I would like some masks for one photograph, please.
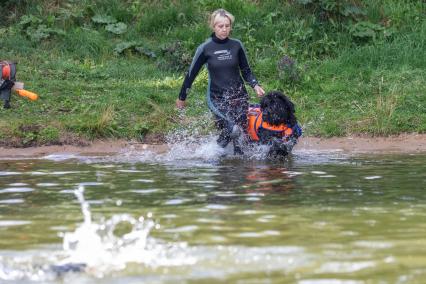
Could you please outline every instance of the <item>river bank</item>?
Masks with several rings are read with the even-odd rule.
[[[293,151],[339,151],[352,154],[369,153],[417,153],[426,152],[426,134],[402,134],[402,135],[386,137],[336,137],[332,138],[302,137]],[[42,146],[23,148],[6,148],[0,147],[0,158],[12,157],[16,158],[25,157],[36,157],[54,154],[69,154],[86,155],[101,154],[105,155],[116,154],[125,150],[142,151],[151,151],[159,153],[165,152],[169,148],[167,144],[153,144],[122,140],[96,140],[85,146],[63,145]]]

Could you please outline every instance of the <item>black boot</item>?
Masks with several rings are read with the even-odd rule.
[[[217,143],[220,147],[224,148],[228,145],[231,140],[231,139],[226,131],[222,131],[220,134],[218,140],[217,138]]]
[[[233,142],[234,150],[234,155],[243,155],[244,153],[242,149],[243,145],[243,133],[241,129],[242,128],[237,125],[234,125],[234,127],[232,129],[231,135],[230,135]]]
[[[233,145],[234,147],[234,155],[244,155],[244,153],[240,145],[234,141]]]

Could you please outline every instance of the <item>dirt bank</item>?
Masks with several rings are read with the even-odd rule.
[[[349,153],[419,153],[421,152],[426,153],[426,134],[403,134],[403,135],[388,137],[349,137],[327,138],[320,138],[308,137],[301,139],[298,145],[297,144],[298,149],[309,150],[316,150],[323,151],[330,150],[340,150]]]
[[[350,153],[426,153],[426,134],[405,134],[403,135],[388,137],[350,137],[328,138],[302,137],[294,151],[340,151]],[[0,157],[33,157],[55,154],[80,154],[84,155],[99,154],[115,154],[127,149],[143,151],[149,150],[161,153],[167,151],[168,146],[164,144],[156,145],[120,140],[104,140],[93,142],[86,146],[74,146],[70,145],[54,146],[46,146],[22,148],[0,148]]]

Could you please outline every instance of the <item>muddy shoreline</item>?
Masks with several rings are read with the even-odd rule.
[[[342,137],[330,138],[302,137],[293,151],[340,151],[344,153],[354,154],[369,153],[383,154],[390,153],[426,153],[426,134],[403,134],[403,135],[388,137]],[[58,154],[92,155],[94,154],[113,155],[127,150],[138,151],[151,151],[159,153],[165,153],[169,147],[165,144],[150,144],[133,141],[119,140],[97,140],[85,146],[63,145],[43,146],[23,148],[8,148],[0,147],[0,157],[11,157],[15,158],[24,157],[38,157],[47,155]]]

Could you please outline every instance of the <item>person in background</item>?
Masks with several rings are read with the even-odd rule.
[[[221,147],[225,147],[233,140],[235,154],[242,154],[241,146],[237,141],[236,137],[240,137],[241,132],[247,128],[247,112],[249,105],[248,101],[249,97],[243,79],[251,86],[259,97],[263,96],[265,92],[259,84],[252,72],[249,65],[246,52],[241,41],[229,37],[232,30],[232,26],[234,22],[234,16],[224,9],[218,9],[212,13],[209,20],[209,24],[213,32],[209,38],[198,47],[194,56],[192,62],[183,82],[176,104],[177,108],[181,109],[185,107],[185,101],[192,85],[195,79],[203,65],[207,66],[209,77],[207,96],[207,100],[208,106],[215,116],[215,122],[216,126],[220,132],[217,142]]]

